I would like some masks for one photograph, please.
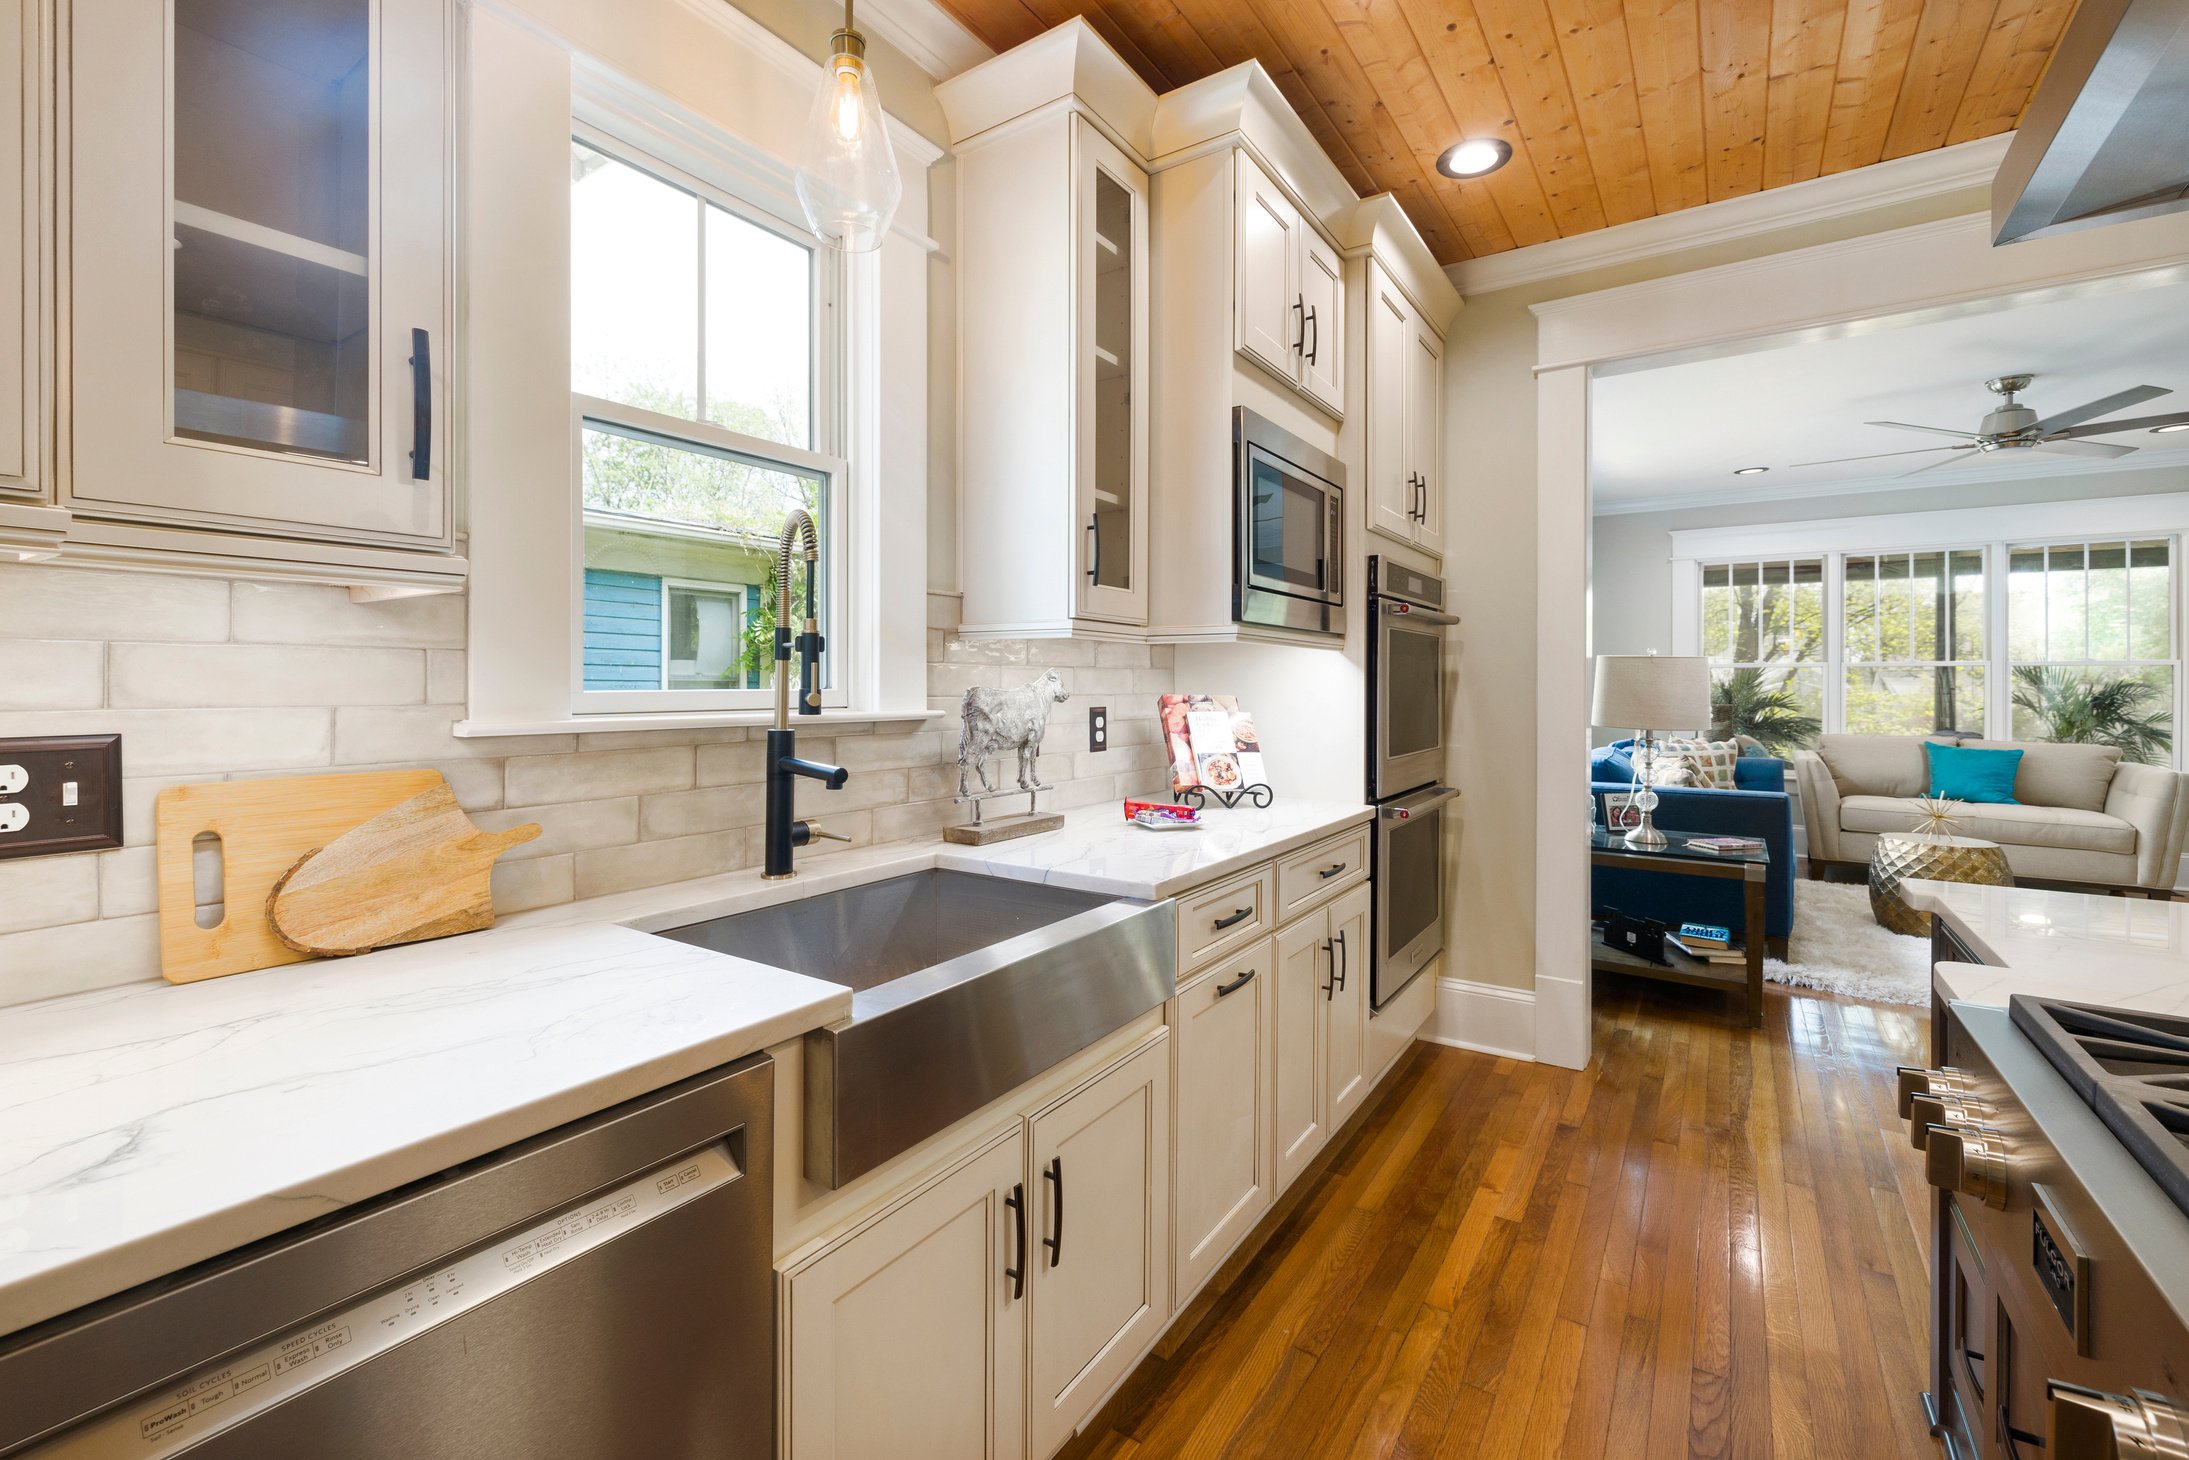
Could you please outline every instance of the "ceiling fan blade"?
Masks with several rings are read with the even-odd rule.
[[[1947,456],[1900,474],[1896,479],[1908,477],[1933,469],[1938,466],[1947,464],[1958,458]],[[1963,448],[1944,448],[1949,451],[1960,449],[1976,449],[1973,442]]]
[[[1890,428],[1948,436],[1974,441],[1976,433],[1964,431],[1944,429],[1891,421],[1871,421],[1863,423],[1869,426]]]
[[[2168,388],[2146,385],[2128,389],[2037,421],[2030,429],[2035,434],[2044,435],[2056,430],[2094,420],[2118,410],[2171,393]]]
[[[1915,448],[1896,452],[1874,453],[1848,457],[1790,464],[1788,469],[1837,464],[1913,454],[1927,454],[1932,452],[1965,449],[1966,443],[1924,448]]]
[[[2121,433],[2132,431],[2147,431],[2167,425],[2189,424],[2189,412],[2177,412],[2170,414],[2126,419],[2115,421],[2101,421],[2074,427],[2052,434],[2070,439]]]
[[[2077,456],[2111,459],[2134,453],[2138,448],[2091,440],[2064,439],[2036,441],[2034,450]]]

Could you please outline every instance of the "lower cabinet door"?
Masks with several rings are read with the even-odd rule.
[[[1326,1023],[1335,959],[1325,915],[1320,910],[1279,931],[1275,946],[1276,979],[1272,1109],[1275,1128],[1275,1183],[1278,1194],[1285,1190],[1321,1149],[1327,1137]]]
[[[1023,1227],[1010,1201],[1025,1201],[1027,1139],[1021,1126],[898,1205],[889,1208],[786,1273],[783,1280],[784,1454],[796,1460],[968,1460],[1018,1460],[1025,1455],[1025,1351],[1029,1303],[1007,1272],[1039,1256],[1030,1209]]]
[[[1325,1001],[1325,1119],[1328,1131],[1336,1131],[1359,1106],[1370,1088],[1368,1034],[1371,884],[1359,884],[1332,903],[1327,910],[1334,978]]]
[[[1273,1203],[1275,1190],[1270,1112],[1274,939],[1266,937],[1198,976],[1179,992],[1174,1030],[1176,1085],[1174,1228],[1174,1312],[1190,1299]]]
[[[1170,1052],[1167,1032],[1029,1120],[1032,1259],[1029,1290],[1027,1454],[1034,1460],[1053,1454],[1142,1356],[1168,1322],[1170,1279],[1166,1226],[1169,1203]]]

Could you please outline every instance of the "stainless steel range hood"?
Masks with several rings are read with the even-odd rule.
[[[1993,184],[1994,244],[2189,209],[2189,0],[2084,0],[2060,41]]]

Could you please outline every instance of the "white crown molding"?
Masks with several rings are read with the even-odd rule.
[[[1990,182],[2014,135],[2006,133],[1661,215],[1449,265],[1446,274],[1465,297],[1749,237],[1871,209],[1916,201]]]
[[[1929,510],[1918,512],[1676,530],[1669,533],[1671,562],[1791,556],[1831,552],[1895,551],[1974,546],[1989,542],[2030,542],[2067,539],[2096,540],[2177,533],[2189,527],[2189,492]]]
[[[2178,468],[2189,465],[2189,453],[2170,452],[2158,459],[2126,458],[2089,462],[2072,470],[2064,469],[2059,458],[2032,451],[2015,454],[2033,459],[2002,463],[1992,460],[1925,473],[1920,483],[1891,476],[1794,483],[1771,487],[1677,493],[1596,504],[1591,515],[1603,517],[1703,508],[1737,508],[1745,503],[1820,498],[1923,489],[1930,487]]]
[[[856,12],[862,28],[885,40],[936,80],[946,79],[992,58],[996,53],[933,0],[863,0]]]

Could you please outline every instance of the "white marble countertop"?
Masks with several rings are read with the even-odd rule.
[[[493,930],[348,959],[294,965],[185,985],[134,984],[9,1008],[0,1019],[0,1336],[848,1016],[847,989],[648,935],[655,930],[938,866],[1142,898],[1163,898],[1368,820],[1365,805],[1283,802],[1266,810],[1211,811],[1201,831],[1152,832],[1126,824],[1114,804],[1074,810],[1060,830],[978,849],[929,840],[815,856],[794,882],[767,883],[752,869],[507,917]]]
[[[1929,881],[1904,883],[1910,903],[1939,915],[1986,965],[1938,964],[1933,985],[1947,1001],[2004,1006],[2015,993],[2155,1012],[2189,1013],[2189,904],[2015,887],[1985,887]]]

